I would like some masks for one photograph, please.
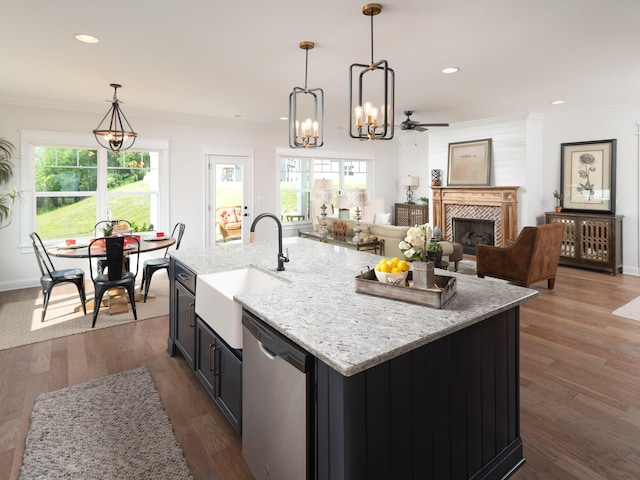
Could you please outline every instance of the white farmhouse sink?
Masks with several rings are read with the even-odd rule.
[[[206,323],[224,340],[233,348],[242,349],[242,324],[241,320],[242,312],[241,305],[234,301],[234,296],[259,290],[267,289],[288,283],[287,282],[255,268],[250,267],[223,272],[196,276],[196,291],[195,312]]]

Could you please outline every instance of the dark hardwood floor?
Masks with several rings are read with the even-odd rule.
[[[512,476],[513,480],[603,480],[640,478],[640,322],[612,315],[612,311],[640,295],[640,277],[608,274],[560,266],[555,290],[547,291],[545,282],[533,286],[541,294],[521,308],[521,429],[527,463]],[[239,480],[251,478],[242,459],[240,440],[189,369],[182,357],[171,358],[165,353],[169,318],[161,317],[11,349],[0,351],[0,478],[17,479],[33,402],[39,393],[145,365],[150,369],[165,407],[194,476],[199,479]],[[0,303],[29,298],[39,294],[38,288],[0,293]]]

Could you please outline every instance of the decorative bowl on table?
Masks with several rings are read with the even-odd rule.
[[[377,280],[381,283],[396,285],[405,285],[406,279],[408,275],[408,271],[396,273],[388,273],[382,272],[378,270],[374,270]]]

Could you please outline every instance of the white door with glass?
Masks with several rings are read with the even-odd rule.
[[[206,242],[208,246],[218,246],[240,241],[248,243],[251,220],[252,151],[236,151],[232,149],[219,149],[215,152],[206,154],[206,159],[208,175],[208,202],[207,237]]]

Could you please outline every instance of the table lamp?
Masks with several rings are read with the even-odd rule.
[[[407,176],[400,177],[400,185],[408,188],[406,193],[407,197],[406,204],[414,204],[413,199],[414,192],[412,191],[412,187],[419,187],[419,177],[411,176]]]
[[[363,207],[369,204],[369,191],[366,189],[355,189],[346,191],[350,205],[356,208],[356,226],[354,226],[353,230],[355,234],[351,241],[362,244],[363,238],[359,233],[363,230],[360,226],[360,221],[362,217],[362,207]]]
[[[312,200],[320,204],[321,212],[319,222],[320,226],[318,232],[324,236],[328,233],[326,217],[327,213],[326,212],[327,206],[332,204],[334,192],[332,188],[332,179],[319,179],[314,181],[314,185],[311,194]]]
[[[341,219],[349,219],[350,215],[349,205],[349,201],[346,195],[338,195],[336,198],[336,207],[338,210],[338,217]]]

